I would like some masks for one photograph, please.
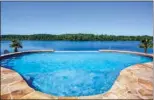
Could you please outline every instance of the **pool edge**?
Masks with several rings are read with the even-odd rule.
[[[28,51],[24,51],[11,53],[4,54],[0,56],[0,60],[1,59],[12,56],[23,54],[35,53],[44,52],[54,52],[54,50],[30,50]]]

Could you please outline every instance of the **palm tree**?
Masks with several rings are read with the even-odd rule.
[[[144,52],[147,53],[147,49],[150,48],[154,47],[153,46],[152,41],[149,39],[145,39],[143,40],[142,40],[139,47],[142,48],[144,48]]]
[[[16,40],[12,40],[12,43],[10,45],[11,48],[14,48],[14,52],[18,52],[18,48],[22,48],[22,46],[20,42],[21,41]]]

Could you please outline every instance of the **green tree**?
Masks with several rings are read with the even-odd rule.
[[[12,40],[12,43],[10,45],[11,48],[14,48],[14,52],[18,52],[18,48],[22,48],[22,43],[21,45],[20,41],[16,40]]]
[[[62,40],[66,41],[64,40],[75,41],[140,41],[144,39],[148,39],[152,40],[153,38],[154,37],[145,35],[141,36],[125,36],[121,35],[119,36],[113,35],[99,34],[83,33],[79,33],[75,34],[75,33],[70,34],[66,33],[68,34],[61,34],[57,35],[53,34],[41,34],[25,35],[1,35],[0,38],[1,36],[1,40],[13,40],[11,39],[18,40],[52,40],[50,41],[58,40]]]
[[[147,39],[142,40],[139,47],[142,48],[144,48],[144,52],[147,53],[147,49],[150,48],[152,48],[153,47],[152,40],[145,38]]]

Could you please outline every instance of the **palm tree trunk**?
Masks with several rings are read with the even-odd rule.
[[[16,48],[14,48],[14,52],[18,52],[18,49]]]
[[[144,52],[147,53],[147,48],[144,48]]]

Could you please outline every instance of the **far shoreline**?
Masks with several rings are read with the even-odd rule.
[[[98,34],[100,35],[96,34],[89,34],[80,33],[76,34],[62,34],[58,35],[54,34],[40,34],[24,35],[1,35],[1,41],[6,40],[10,40],[14,39],[21,40],[33,40],[31,41],[35,40],[48,41],[140,41],[146,38],[152,40],[153,40],[153,36],[144,35],[140,36],[132,36],[118,35],[114,35]]]

